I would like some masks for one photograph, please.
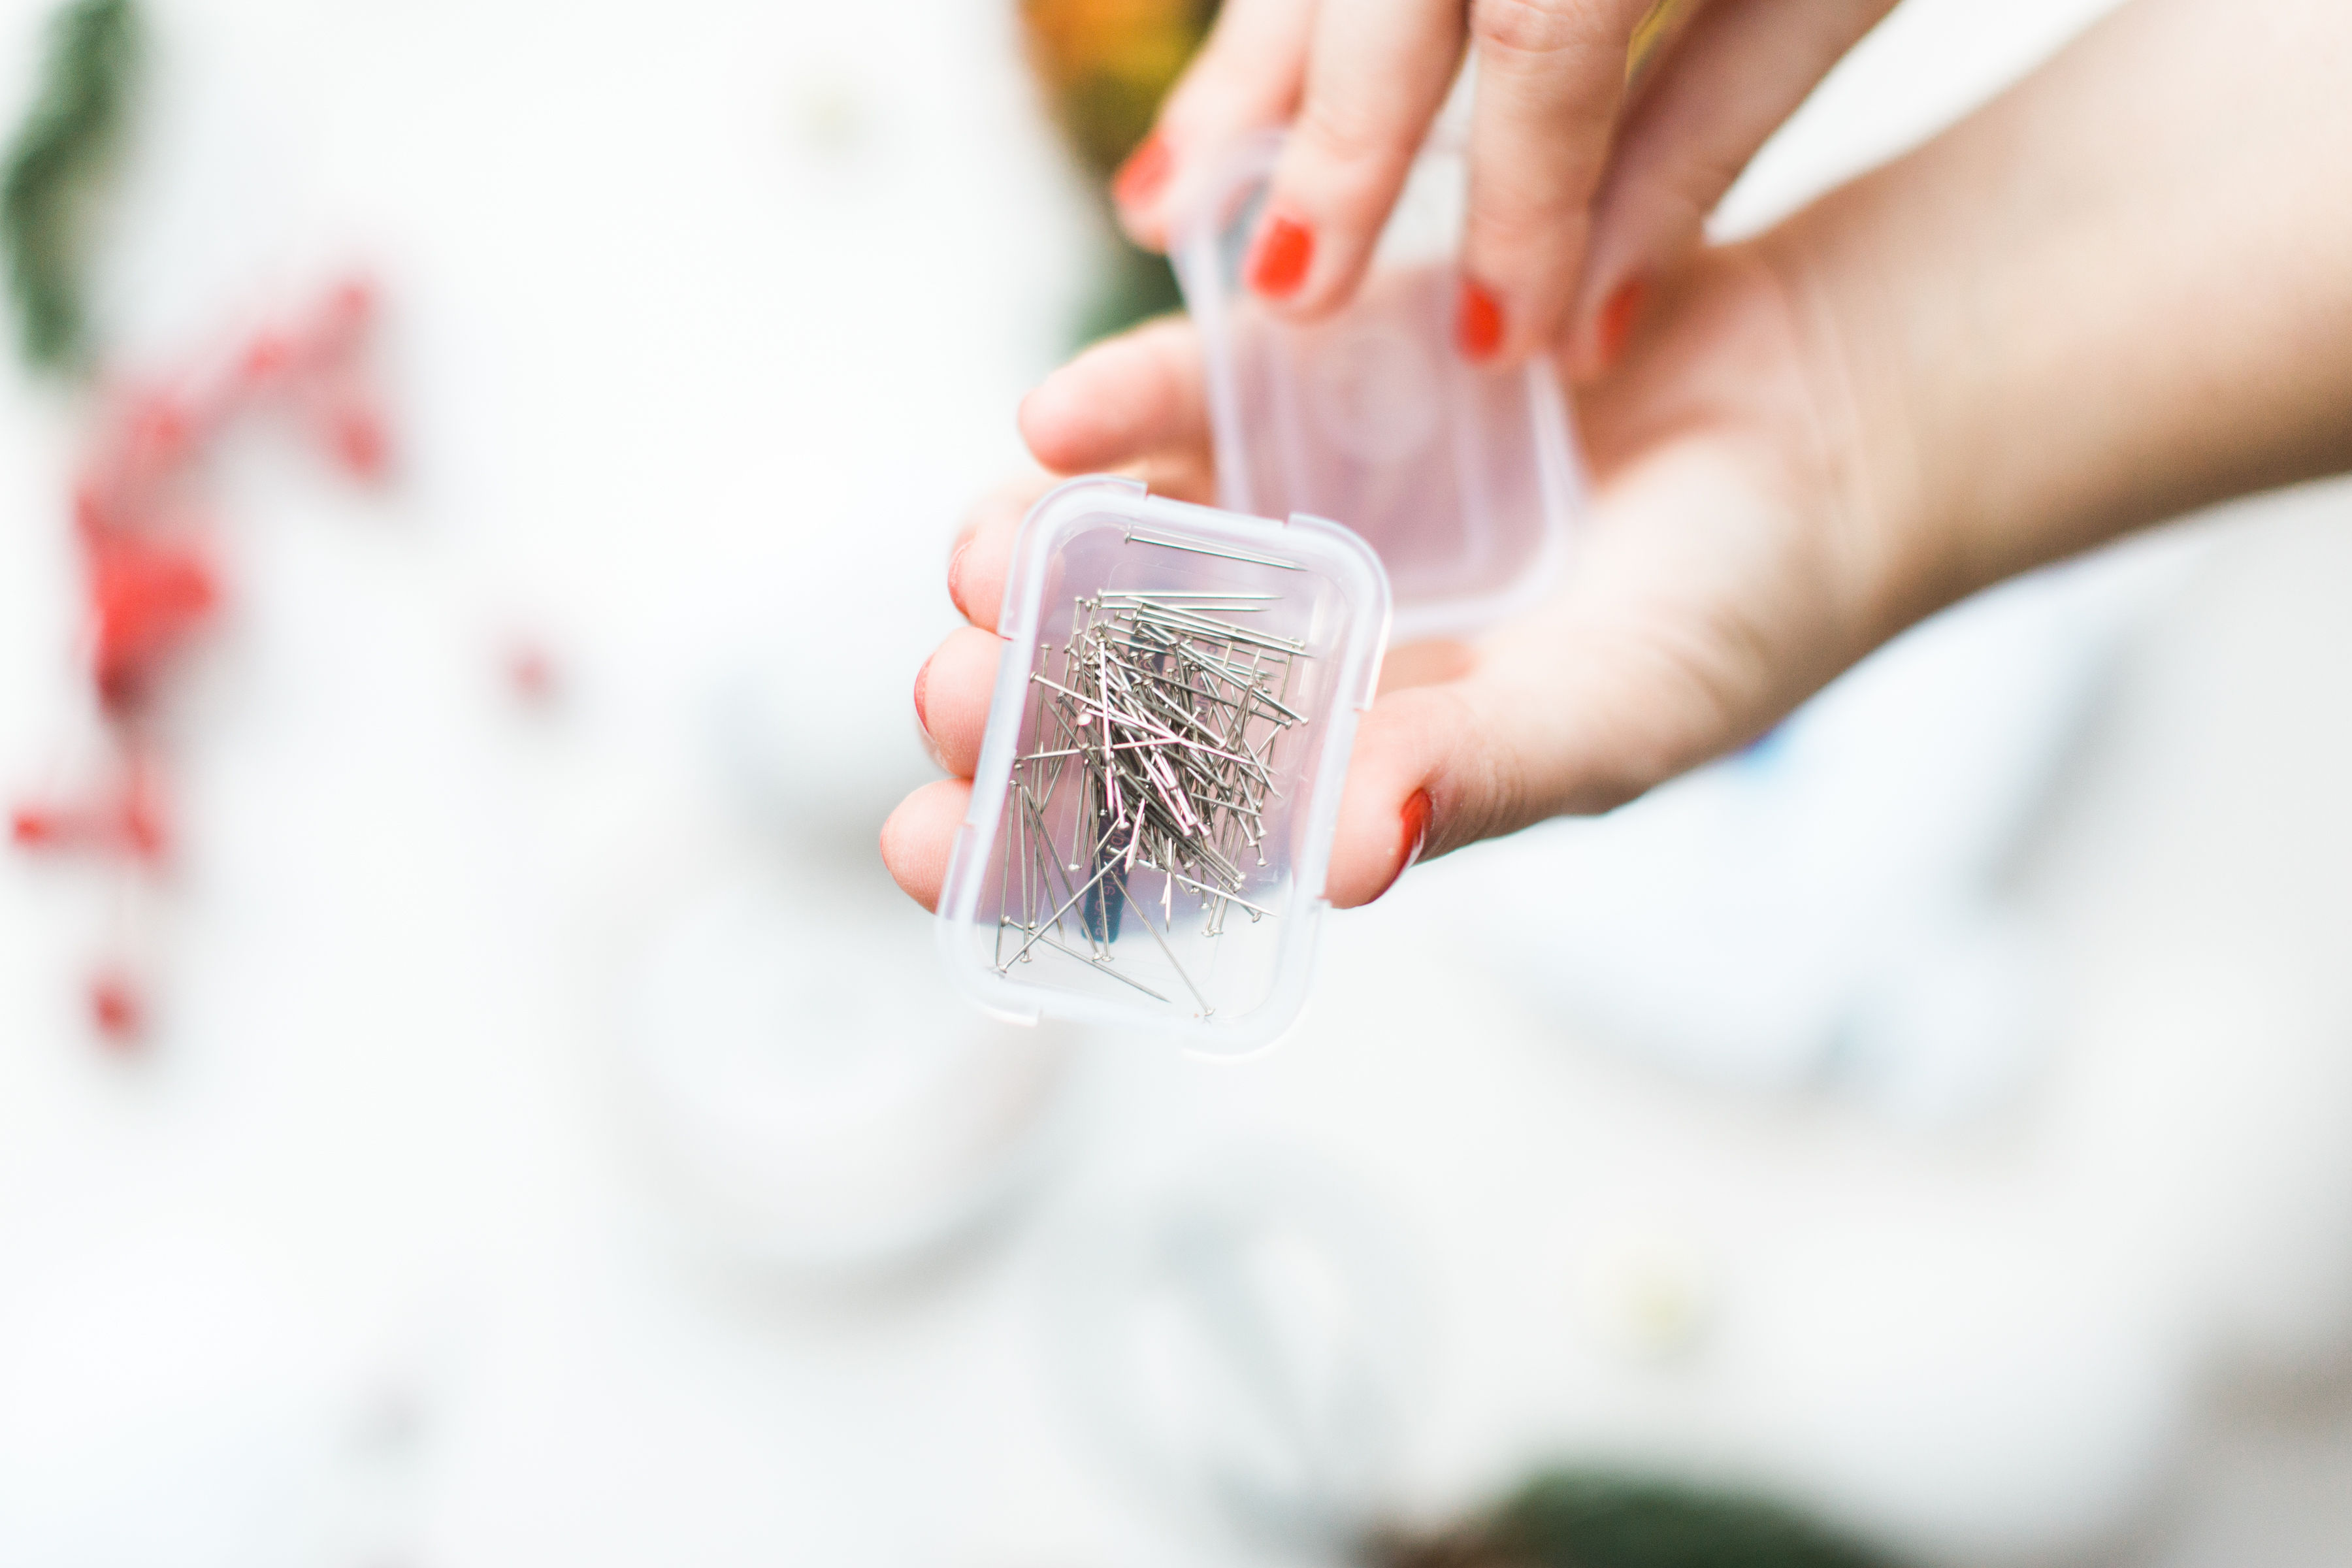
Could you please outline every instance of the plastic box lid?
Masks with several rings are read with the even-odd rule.
[[[1418,159],[1356,298],[1339,314],[1304,328],[1277,321],[1239,279],[1284,137],[1276,131],[1240,142],[1222,171],[1203,182],[1176,230],[1171,256],[1202,339],[1221,506],[1266,517],[1300,513],[1339,520],[1379,553],[1394,589],[1396,634],[1404,638],[1470,630],[1496,621],[1540,597],[1560,567],[1583,491],[1561,388],[1548,355],[1501,372],[1467,363],[1453,346],[1467,165],[1454,147],[1436,142]]]
[[[1341,789],[1360,712],[1371,703],[1391,617],[1389,586],[1377,556],[1348,529],[1308,516],[1278,522],[1151,496],[1133,479],[1094,477],[1061,485],[1033,510],[1017,542],[999,630],[1005,641],[967,816],[954,844],[935,928],[956,983],[991,1013],[1025,1022],[1045,1016],[1181,1032],[1195,1049],[1227,1055],[1269,1042],[1297,1017],[1310,976]]]

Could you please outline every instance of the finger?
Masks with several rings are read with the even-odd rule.
[[[1021,433],[1037,459],[1048,468],[1066,474],[1113,469],[1166,455],[1208,463],[1209,434],[1201,353],[1192,325],[1181,318],[1168,317],[1094,346],[1055,373],[1025,397],[1018,413]]]
[[[1630,39],[1648,7],[1643,0],[1473,0],[1469,22],[1477,73],[1469,145],[1469,192],[1462,249],[1464,278],[1456,336],[1463,353],[1475,360],[1506,364],[1551,345],[1565,324],[1589,229],[1591,202],[1601,180],[1624,89]]]
[[[1317,16],[1301,104],[1271,180],[1265,209],[1243,273],[1252,290],[1303,319],[1328,313],[1351,295],[1460,61],[1463,26],[1460,5],[1426,0],[1357,0],[1325,5]]]
[[[1053,475],[1031,474],[1000,486],[973,507],[955,537],[948,563],[947,587],[950,599],[969,623],[984,630],[995,631],[1001,617],[1003,594],[1020,528],[1038,500],[1061,480]],[[1171,455],[1124,467],[1124,470],[1145,481],[1153,493],[1202,502],[1213,501],[1213,476],[1204,460]]]
[[[951,548],[947,574],[948,595],[959,612],[974,626],[993,631],[1000,614],[1003,587],[1019,527],[1033,506],[1059,480],[1048,474],[1029,474],[1005,483],[983,497],[968,513]]]
[[[1573,374],[1589,380],[1615,363],[1633,324],[1645,282],[1700,242],[1707,217],[1766,140],[1787,120],[1840,58],[1891,9],[1895,0],[1818,0],[1799,5],[1757,0],[1718,0],[1696,17],[1660,66],[1622,123],[1594,204],[1591,239],[1574,308],[1567,359]]]
[[[1560,814],[1609,810],[1736,742],[1713,644],[1683,641],[1578,610],[1521,630],[1516,645],[1492,644],[1477,652],[1472,669],[1457,679],[1385,693],[1360,722],[1341,803],[1325,894],[1345,909],[1378,899],[1418,861]]]
[[[1463,683],[1415,688],[1380,698],[1360,723],[1339,808],[1325,894],[1336,907],[1353,908],[1381,897],[1427,850],[1432,828],[1458,820],[1463,789],[1454,782],[1481,752]]]
[[[1157,455],[1139,463],[1124,467],[1119,471],[1142,480],[1152,493],[1200,504],[1215,505],[1217,499],[1213,467],[1202,453],[1171,453]]]
[[[1129,157],[1111,184],[1113,199],[1122,225],[1138,243],[1152,249],[1166,249],[1171,216],[1183,209],[1187,194],[1219,152],[1250,131],[1286,122],[1299,101],[1315,0],[1226,0],[1208,37],[1163,104],[1153,131]]]
[[[938,780],[913,792],[893,811],[881,828],[879,843],[883,860],[900,889],[928,910],[936,910],[953,842],[968,808],[972,785],[966,780]]]
[[[1003,642],[992,632],[968,626],[949,634],[918,673],[915,688],[916,718],[939,765],[952,774],[969,779],[975,770]]]

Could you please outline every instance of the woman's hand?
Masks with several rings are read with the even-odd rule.
[[[1884,574],[1874,510],[1838,460],[1845,429],[1779,278],[1762,255],[1744,250],[1716,255],[1673,281],[1619,373],[1585,400],[1582,426],[1600,489],[1570,584],[1543,609],[1477,644],[1413,644],[1390,653],[1379,700],[1359,727],[1326,891],[1341,907],[1377,898],[1414,858],[1519,827],[1556,813],[1600,811],[1760,732],[1811,689],[1892,630],[1874,587]],[[1168,493],[1205,499],[1209,468],[1199,353],[1189,325],[1163,321],[1092,349],[1038,387],[1021,410],[1024,434],[1041,462],[1061,472],[1124,468]],[[884,828],[884,856],[903,888],[926,905],[935,903],[981,746],[1001,643],[994,634],[1015,534],[1026,508],[1051,481],[1042,476],[985,502],[954,550],[949,592],[971,625],[943,642],[917,679],[917,711],[940,762],[954,777],[911,795]]]
[[[1360,726],[1326,887],[1340,906],[1376,898],[1413,858],[1564,813],[1602,810],[1759,734],[1829,679],[1911,621],[2000,578],[2209,502],[2352,467],[2352,138],[2342,134],[2341,81],[2352,65],[2352,11],[2339,1],[2135,0],[2001,99],[1902,161],[1842,189],[1753,243],[1701,254],[1663,279],[1618,367],[1579,397],[1578,413],[1597,489],[1570,578],[1544,607],[1473,644],[1419,645],[1391,653],[1382,693]],[[1210,473],[1198,355],[1186,326],[1155,323],[1086,353],[1033,393],[1021,416],[1032,451],[1059,471],[1124,468],[1176,494],[1201,494]],[[993,632],[1024,497],[985,507],[956,550],[949,587],[973,626],[949,637],[918,678],[917,711],[951,779],[916,792],[885,825],[883,853],[903,888],[932,904],[967,802],[1000,645]]]
[[[1352,294],[1416,153],[1467,51],[1478,66],[1468,146],[1470,182],[1457,336],[1465,355],[1503,363],[1563,342],[1571,373],[1589,379],[1614,356],[1651,281],[1698,244],[1703,222],[1760,145],[1895,0],[1226,0],[1212,35],[1112,188],[1124,223],[1140,244],[1165,247],[1171,207],[1182,204],[1192,176],[1241,134],[1272,125],[1292,126],[1244,274],[1255,292],[1300,321],[1329,313]],[[1640,42],[1642,70],[1628,72]]]

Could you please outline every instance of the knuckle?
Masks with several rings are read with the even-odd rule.
[[[1483,201],[1471,216],[1466,235],[1466,247],[1482,258],[1503,261],[1507,267],[1541,266],[1567,247],[1578,225],[1576,209],[1567,201],[1531,195]]]
[[[1303,106],[1294,132],[1320,168],[1318,172],[1339,185],[1352,200],[1364,187],[1376,184],[1388,171],[1402,164],[1412,150],[1412,131],[1402,125],[1389,122],[1341,95],[1312,94]]]
[[[1485,713],[1457,688],[1441,686],[1415,692],[1424,701],[1423,721],[1440,740],[1444,760],[1426,783],[1433,806],[1429,842],[1431,853],[1445,851],[1526,826],[1535,795],[1528,763]]]
[[[1541,61],[1604,44],[1608,38],[1605,7],[1590,0],[1474,0],[1470,28],[1483,53]]]
[[[1452,847],[1512,833],[1545,814],[1535,809],[1528,768],[1518,757],[1497,752],[1489,752],[1477,763],[1475,785],[1454,820],[1447,824],[1446,842]]]
[[[1588,231],[1582,213],[1549,204],[1508,205],[1475,214],[1464,232],[1464,264],[1491,285],[1507,290],[1511,300],[1515,329],[1546,339],[1559,325],[1572,289],[1576,262]]]

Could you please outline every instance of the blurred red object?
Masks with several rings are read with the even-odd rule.
[[[389,470],[389,444],[383,419],[372,406],[350,402],[334,409],[330,417],[331,438],[335,456],[342,468],[355,479],[370,483],[383,479]]]
[[[508,688],[519,701],[534,708],[549,706],[559,694],[560,681],[553,658],[544,647],[533,641],[519,640],[508,646],[505,668]]]
[[[64,819],[53,811],[31,805],[21,805],[15,810],[12,819],[12,839],[18,847],[29,849],[54,847],[63,840],[67,830]]]
[[[125,714],[145,696],[164,662],[208,616],[220,598],[215,574],[197,546],[125,533],[102,535],[88,544],[90,605],[94,621],[93,673],[100,700],[110,713]]]
[[[320,446],[323,456],[354,479],[373,483],[387,476],[392,445],[380,405],[367,379],[364,351],[376,310],[376,289],[362,278],[332,284],[300,309],[250,332],[230,352],[188,364],[175,375],[118,384],[102,397],[73,500],[73,525],[84,568],[89,668],[115,766],[80,802],[32,801],[16,806],[10,826],[14,843],[30,852],[87,851],[119,865],[151,873],[162,869],[172,848],[165,773],[152,720],[173,669],[218,612],[226,595],[192,493],[204,458],[238,417],[273,410]],[[89,1016],[103,1039],[118,1047],[132,1042],[147,1026],[145,1002],[125,972],[110,966],[89,984]]]
[[[106,970],[92,977],[88,994],[91,1021],[104,1042],[117,1050],[126,1049],[138,1042],[144,1031],[145,1011],[139,994],[127,976],[119,971]]]

